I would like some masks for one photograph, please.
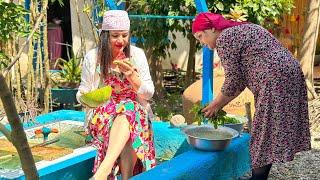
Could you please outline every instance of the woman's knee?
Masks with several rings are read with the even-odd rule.
[[[120,115],[116,117],[114,121],[114,123],[117,123],[125,126],[129,126],[129,122],[126,116],[127,115]]]

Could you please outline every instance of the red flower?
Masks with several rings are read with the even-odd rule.
[[[285,28],[285,34],[288,34],[286,35],[290,34],[290,32],[288,28]]]
[[[297,23],[300,19],[300,15],[297,15],[296,18]]]
[[[173,63],[174,62],[170,62],[172,70],[175,71],[179,71],[178,65]]]

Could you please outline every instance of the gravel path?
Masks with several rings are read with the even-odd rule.
[[[316,100],[310,102],[309,106],[310,122],[311,126],[312,142],[312,150],[310,151],[298,153],[293,161],[283,164],[276,164],[272,167],[269,178],[271,180],[320,180],[320,97]]]

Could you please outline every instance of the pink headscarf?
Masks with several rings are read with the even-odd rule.
[[[199,31],[203,31],[209,29],[214,28],[218,30],[222,30],[227,28],[243,24],[248,22],[238,22],[230,20],[225,19],[222,15],[208,12],[204,12],[200,13],[196,16],[192,25],[192,33],[195,33]]]
[[[101,30],[129,30],[130,28],[130,22],[129,17],[127,12],[122,10],[108,10],[104,15],[103,19],[102,26]]]

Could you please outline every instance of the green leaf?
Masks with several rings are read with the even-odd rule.
[[[225,10],[224,9],[224,6],[222,2],[218,2],[216,5],[217,9],[221,11]]]
[[[258,11],[259,9],[259,5],[258,4],[254,4],[252,8],[254,12]]]

